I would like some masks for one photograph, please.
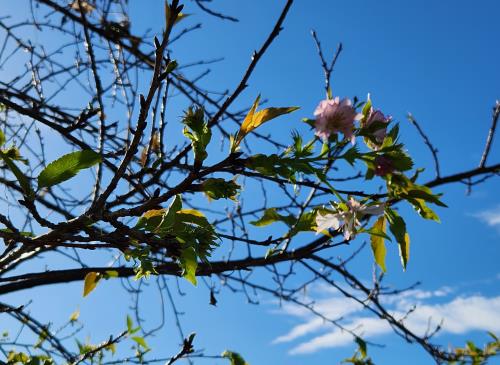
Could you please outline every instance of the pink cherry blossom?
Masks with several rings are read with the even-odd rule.
[[[315,125],[316,129],[316,135],[324,139],[328,138],[333,134],[341,132],[346,139],[350,140],[353,145],[355,143],[354,126],[355,120],[361,120],[362,114],[357,113],[355,109],[353,108],[351,100],[347,98],[340,100],[339,96],[334,98],[321,101],[317,107],[314,113],[316,117],[316,121]]]
[[[319,211],[316,216],[317,233],[330,229],[337,230],[341,228],[345,239],[350,240],[354,238],[356,234],[356,227],[361,225],[359,219],[366,215],[375,215],[375,216],[383,214],[386,205],[383,203],[371,205],[362,204],[358,201],[351,197],[346,203],[348,209],[347,211],[341,210],[334,206],[334,208],[339,213],[329,213],[323,214]]]

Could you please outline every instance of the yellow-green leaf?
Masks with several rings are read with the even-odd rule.
[[[76,310],[71,314],[69,319],[71,323],[72,322],[76,322],[78,319],[80,314],[80,310],[78,309]]]
[[[143,337],[135,336],[130,338],[137,343],[140,346],[146,350],[148,350],[150,349],[145,340]]]
[[[196,252],[195,252],[194,248],[190,247],[183,250],[181,254],[180,260],[181,266],[183,269],[183,277],[190,282],[195,286],[197,285],[196,270],[198,265]]]
[[[404,242],[398,242],[399,246],[399,251],[401,260],[404,270],[406,270],[407,264],[409,260],[410,248],[410,238],[408,233],[405,233],[404,240]]]
[[[102,157],[97,153],[91,150],[81,150],[83,151],[78,151],[67,154],[52,162],[43,170],[38,177],[38,188],[46,187],[50,187],[65,181],[77,175],[78,172],[83,169],[89,168],[102,161]]]
[[[386,266],[385,261],[386,253],[386,249],[384,241],[384,236],[376,234],[371,234],[371,246],[373,253],[375,261],[382,270],[384,272],[386,272]],[[385,234],[386,230],[386,224],[384,216],[380,216],[378,220],[375,223],[372,229],[375,233]]]
[[[221,356],[230,360],[230,364],[233,365],[249,365],[249,363],[247,363],[241,355],[235,352],[226,350],[221,355]]]
[[[192,14],[188,14],[180,12],[179,12],[174,22],[174,25],[181,21],[187,17],[191,15]],[[167,22],[169,21],[171,12],[170,5],[169,7],[168,1],[165,1],[165,17]]]
[[[245,136],[257,128],[264,123],[285,114],[288,114],[300,108],[298,107],[283,107],[275,108],[273,107],[264,109],[260,111],[256,112],[260,98],[260,94],[256,99],[242,123],[240,129],[234,138],[232,142],[231,148],[231,152],[235,152],[241,142]]]
[[[96,288],[97,284],[101,277],[100,273],[94,272],[90,272],[84,277],[84,282],[83,297],[85,297]]]

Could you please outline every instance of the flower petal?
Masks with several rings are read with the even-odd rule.
[[[318,212],[317,216],[316,217],[316,226],[317,224],[316,232],[319,233],[330,228],[332,228],[335,230],[339,229],[340,225],[340,222],[337,214],[334,214],[328,213],[324,215]]]

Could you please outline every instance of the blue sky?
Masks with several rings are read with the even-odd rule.
[[[473,3],[464,1],[362,1],[342,2],[316,1],[296,1],[291,10],[283,31],[257,68],[236,106],[247,107],[259,93],[273,105],[300,105],[296,121],[290,128],[300,128],[299,118],[310,117],[319,100],[324,98],[323,77],[310,32],[316,30],[328,55],[332,54],[338,42],[343,42],[344,49],[336,66],[332,81],[333,95],[364,98],[369,92],[375,105],[401,123],[402,139],[419,167],[427,167],[422,181],[434,178],[430,154],[405,117],[408,112],[412,113],[438,148],[442,174],[447,175],[477,166],[482,152],[495,99],[500,98],[499,49],[496,45],[500,34],[497,17],[500,10],[500,3],[492,0]],[[450,324],[437,339],[442,344],[462,345],[466,339],[485,341],[484,328],[500,332],[500,193],[498,179],[492,179],[474,188],[470,196],[466,196],[465,187],[459,184],[437,188],[450,208],[437,210],[443,223],[424,222],[408,210],[407,221],[412,239],[411,259],[407,272],[401,271],[396,247],[389,247],[387,282],[396,286],[407,286],[419,280],[423,283],[417,290],[387,305],[397,312],[416,302],[422,309],[422,316],[449,317]],[[292,364],[335,363],[351,354],[354,345],[342,343],[342,335],[291,306],[280,307],[272,297],[261,296],[259,306],[247,304],[244,296],[223,292],[217,309],[208,305],[208,292],[204,289],[194,289],[181,282],[187,296],[176,296],[179,308],[187,314],[182,317],[185,332],[197,331],[197,341],[210,355],[229,348],[242,353],[251,364]],[[221,0],[215,2],[215,8],[241,19],[237,24],[206,17],[193,3],[187,1],[185,11],[194,15],[185,20],[186,25],[204,22],[202,31],[192,33],[173,48],[173,56],[183,63],[224,56],[223,61],[210,67],[214,70],[204,81],[204,85],[221,90],[234,88],[248,64],[252,51],[260,46],[279,14],[283,1],[250,1]],[[127,313],[129,301],[116,284],[105,282],[89,298],[81,299],[81,284],[44,288],[31,292],[41,315],[50,318],[69,315],[75,308],[80,307],[82,320],[88,322],[93,340],[101,340],[112,330],[117,332],[124,322],[124,315],[117,315],[120,306]],[[420,349],[405,344],[339,298],[321,287],[311,288],[309,295],[320,302],[327,314],[349,309],[352,323],[363,323],[370,340],[389,346],[369,349],[377,364],[401,364],[401,356],[410,354],[405,364],[426,364],[431,361]],[[141,1],[130,0],[130,8],[135,29],[155,28],[161,21],[160,1],[151,1],[151,9]],[[166,315],[168,326],[151,344],[174,354],[178,337],[171,316]],[[356,262],[355,271],[368,281],[371,277],[372,265],[371,254],[367,250]],[[146,310],[156,310],[159,299],[151,289],[144,302]],[[270,124],[265,131],[288,139],[280,125]],[[497,139],[490,155],[490,162],[498,162],[500,147]],[[26,292],[10,296],[15,301],[26,300]],[[353,251],[351,247],[339,250],[339,256]],[[417,316],[413,326],[421,326],[423,320]],[[175,280],[169,279],[172,289],[176,293]],[[181,115],[181,106],[171,114]],[[6,2],[7,8],[15,6],[13,2]]]

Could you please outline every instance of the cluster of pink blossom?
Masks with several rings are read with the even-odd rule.
[[[324,139],[328,139],[332,135],[340,132],[343,133],[345,139],[350,140],[353,145],[355,142],[355,137],[354,132],[355,128],[354,121],[361,120],[361,126],[366,128],[376,122],[389,124],[391,117],[387,117],[379,110],[375,110],[372,106],[364,119],[363,114],[357,113],[350,99],[346,98],[342,99],[336,97],[331,99],[322,100],[314,111],[315,120],[316,135]],[[386,135],[386,128],[382,127],[376,129],[373,133],[377,145],[370,145],[371,148],[376,149],[382,144]]]
[[[362,204],[358,201],[351,197],[346,203],[348,209],[346,211],[340,210],[334,206],[338,213],[330,213],[322,214],[321,212],[317,212],[316,221],[317,226],[316,231],[318,233],[330,229],[337,230],[342,229],[345,239],[350,240],[354,238],[356,234],[356,227],[360,225],[360,219],[366,215],[372,215],[377,216],[384,213],[385,205],[384,203],[371,205]]]
[[[316,120],[315,126],[316,128],[316,135],[324,139],[328,138],[333,134],[340,132],[344,134],[345,139],[349,139],[353,145],[355,143],[354,126],[354,121],[362,119],[362,114],[356,112],[350,99],[346,98],[340,100],[339,96],[332,99],[322,100],[319,104],[314,113]]]

